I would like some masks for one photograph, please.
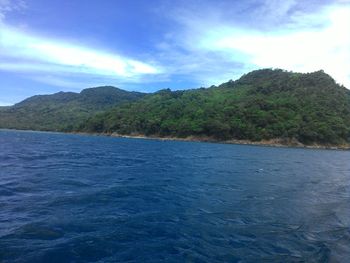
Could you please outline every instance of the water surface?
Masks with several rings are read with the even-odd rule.
[[[196,262],[350,262],[350,152],[341,151],[313,150],[151,140],[70,135],[50,133],[4,131],[0,132],[0,262]]]

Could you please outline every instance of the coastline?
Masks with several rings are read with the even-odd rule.
[[[150,140],[171,141],[199,142],[240,145],[244,145],[261,146],[268,147],[291,148],[318,149],[333,150],[350,150],[350,144],[338,145],[322,145],[318,144],[306,145],[294,140],[276,139],[256,141],[230,139],[232,140],[219,140],[208,137],[190,136],[182,138],[178,137],[158,136],[153,136],[155,135],[148,136],[141,134],[137,134],[127,135],[115,133],[100,133],[78,132],[67,132],[73,134],[101,136],[121,138],[144,139]]]
[[[324,145],[318,144],[306,145],[301,143],[296,140],[276,139],[256,141],[244,140],[230,139],[232,140],[218,140],[210,137],[200,136],[190,136],[182,138],[180,137],[158,136],[153,136],[155,135],[148,136],[141,134],[135,134],[127,135],[115,133],[104,133],[82,132],[74,132],[54,131],[32,130],[22,130],[16,129],[0,128],[0,131],[12,131],[35,132],[51,133],[64,134],[70,134],[90,136],[100,136],[121,138],[144,139],[149,140],[172,141],[197,142],[215,143],[222,144],[245,145],[260,146],[267,147],[290,148],[314,149],[335,150],[339,150],[350,151],[350,144],[336,145]]]

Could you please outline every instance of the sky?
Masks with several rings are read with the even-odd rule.
[[[173,90],[206,87],[234,79],[253,70],[264,68],[277,68],[297,72],[310,72],[322,70],[329,74],[340,84],[350,88],[350,0],[239,0],[131,0],[127,1],[119,0],[0,0],[0,105],[11,105],[35,94],[48,94],[60,91],[71,91],[78,92],[85,88],[106,85],[111,85],[127,90],[153,92],[160,89],[169,88]]]

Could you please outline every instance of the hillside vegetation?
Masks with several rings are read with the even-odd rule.
[[[124,135],[140,135],[166,137],[207,137],[217,140],[248,140],[255,141],[277,139],[288,141],[296,141],[306,144],[338,145],[350,143],[350,92],[346,88],[335,83],[333,79],[322,71],[306,74],[288,72],[281,70],[264,69],[248,73],[236,81],[230,81],[219,86],[183,91],[162,90],[132,103],[127,103],[92,117],[80,125],[77,131],[104,133],[116,133]]]
[[[350,145],[350,91],[339,85],[328,75],[322,71],[305,74],[289,72],[281,70],[264,69],[251,72],[234,81],[229,81],[218,86],[182,91],[163,90],[150,94],[131,92],[108,86],[86,89],[79,93],[61,92],[51,95],[40,95],[29,98],[11,107],[0,107],[0,128],[29,129],[35,130],[80,132],[127,135],[139,135],[161,137],[209,139],[218,141],[243,140],[258,142],[276,140],[285,144],[300,143],[307,145],[319,144],[328,146],[339,145]]]
[[[129,92],[114,87],[107,86],[85,89],[79,93],[69,92],[61,92],[51,95],[39,95],[31,97],[11,107],[0,107],[0,128],[26,129],[54,131],[66,131],[71,130],[78,124],[85,121],[89,117],[103,111],[126,102],[134,101],[144,96],[146,94],[135,92]]]

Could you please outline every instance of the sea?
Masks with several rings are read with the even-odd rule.
[[[350,151],[252,146],[242,145],[106,137],[40,132],[0,130],[0,262],[158,262],[350,262]]]

